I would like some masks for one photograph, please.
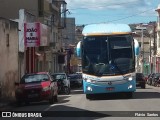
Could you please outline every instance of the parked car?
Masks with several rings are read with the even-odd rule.
[[[151,80],[151,82],[152,80],[151,85],[155,86],[155,83],[159,80],[160,76],[160,73],[155,73]]]
[[[137,88],[139,85],[140,87],[145,89],[146,87],[146,83],[145,78],[143,74],[144,73],[136,73],[136,84]]]
[[[154,86],[156,87],[160,87],[160,76],[159,79],[155,81]]]
[[[51,75],[53,76],[52,77],[57,81],[58,85],[58,93],[64,93],[68,95],[69,93],[70,95],[70,82],[68,78],[66,73],[55,73]]]
[[[81,87],[82,85],[82,81],[83,83],[82,79],[82,75],[80,74],[71,74],[69,75],[68,76],[70,81],[71,87]]]
[[[155,73],[151,73],[148,77],[147,82],[148,85],[152,85],[152,78],[154,77]]]
[[[15,82],[15,84],[17,88],[15,91],[15,95],[17,102],[19,105],[23,102],[25,102],[27,104],[31,102],[38,102],[44,100],[50,101],[48,102],[52,104],[58,101],[57,99],[58,93],[58,88],[57,83],[48,72],[39,72],[37,73],[25,74],[20,80],[20,82]]]

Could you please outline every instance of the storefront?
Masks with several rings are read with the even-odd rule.
[[[50,37],[50,29],[45,25],[38,22],[34,22],[36,23],[24,23],[24,38],[25,50],[26,68],[26,73],[29,73],[41,71],[48,71],[48,66],[49,68],[48,61],[49,61],[48,58],[49,55],[46,52],[46,48],[49,47]],[[47,55],[47,60],[46,58]]]

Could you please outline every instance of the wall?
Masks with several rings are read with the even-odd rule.
[[[8,98],[13,98],[14,96],[14,88],[15,90],[14,82],[17,81],[18,81],[18,46],[18,23],[11,21],[10,21],[6,19],[0,18],[0,84],[2,85],[1,92],[1,97],[3,98],[7,97]]]
[[[144,67],[143,69],[143,73],[145,74],[149,74],[151,72],[150,69],[150,42],[151,38],[147,37],[144,36],[144,41],[141,43],[141,36],[137,37],[133,37],[138,40],[140,47],[140,53],[137,59],[138,59],[139,63],[138,62],[138,66],[139,64],[137,72],[141,72],[142,70],[142,63]],[[144,55],[144,60],[142,60],[143,58]],[[143,45],[140,45],[142,44],[143,44]],[[143,46],[144,45],[144,48],[143,47]],[[143,51],[144,50],[144,53]]]
[[[63,37],[64,39],[65,37],[65,43],[70,44],[75,44],[76,40],[75,39],[75,18],[67,18],[66,21],[66,28],[62,31]]]

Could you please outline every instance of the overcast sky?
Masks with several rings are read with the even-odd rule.
[[[160,0],[66,0],[67,4],[67,10],[68,8],[71,14],[67,14],[67,17],[75,17],[76,21],[76,24],[88,24],[93,23],[108,22],[125,23],[129,24],[130,23],[146,23],[152,21],[157,21],[157,12],[155,12],[155,10],[158,6],[159,3],[160,5]]]

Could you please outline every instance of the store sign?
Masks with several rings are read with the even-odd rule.
[[[24,52],[25,51],[24,36],[24,23],[27,22],[25,23],[29,22],[27,23],[32,23],[36,21],[36,16],[35,16],[31,14],[25,10],[24,9],[20,9],[19,12],[19,18],[17,22],[20,24],[18,24],[19,28],[18,26],[19,30],[19,52]]]
[[[24,23],[24,35],[25,47],[34,47],[43,46],[47,46],[49,45],[50,37],[50,28],[49,30],[48,26],[45,25],[37,22],[38,23]]]
[[[25,47],[36,47],[40,46],[40,23],[24,23],[24,35]]]

